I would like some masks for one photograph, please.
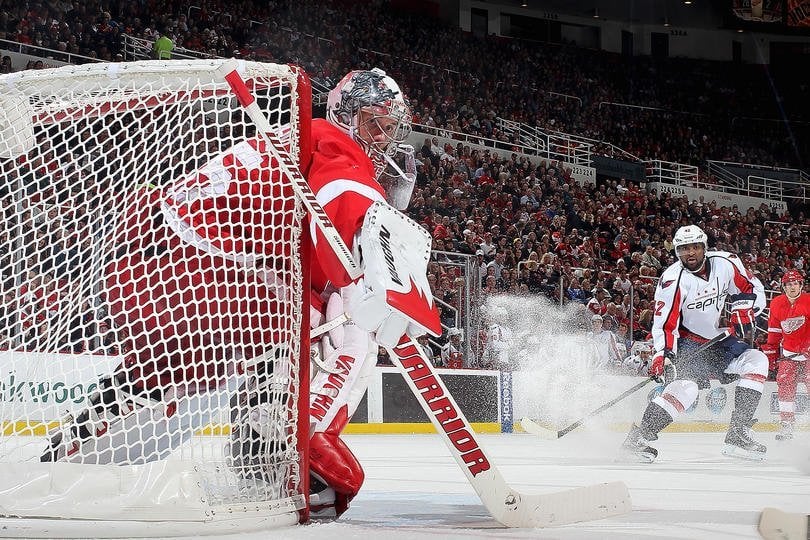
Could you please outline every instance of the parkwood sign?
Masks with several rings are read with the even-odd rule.
[[[75,412],[80,409],[85,397],[96,388],[99,378],[108,374],[121,362],[121,358],[105,356],[37,353],[2,351],[0,355],[0,405],[6,420],[29,419],[39,421],[46,421],[60,418],[68,412]]]

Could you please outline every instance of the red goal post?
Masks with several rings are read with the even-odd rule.
[[[183,536],[245,532],[307,520],[308,476],[309,293],[305,211],[273,159],[262,161],[253,125],[218,72],[222,59],[96,64],[0,75],[0,203],[5,217],[0,229],[0,420],[0,536],[81,537]],[[305,71],[294,66],[239,61],[239,70],[283,145],[280,150],[304,168],[310,153],[311,89]],[[115,405],[128,410],[115,437],[98,428],[99,437],[57,460],[41,461],[52,437],[76,424],[102,380],[123,371],[130,386],[158,403],[137,409],[124,399]],[[258,418],[272,439],[258,449],[235,437]]]

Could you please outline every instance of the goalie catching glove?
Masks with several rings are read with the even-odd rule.
[[[414,221],[385,203],[375,202],[366,213],[359,240],[363,260],[364,274],[363,283],[364,291],[353,299],[349,307],[350,316],[359,327],[374,334],[375,342],[384,347],[394,347],[405,334],[414,338],[427,332],[435,336],[442,334],[439,316],[426,276],[431,244],[431,236]]]

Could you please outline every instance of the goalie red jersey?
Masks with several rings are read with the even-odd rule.
[[[221,362],[197,362],[187,351],[204,350],[211,345],[228,342],[246,360],[263,354],[267,345],[284,341],[273,333],[284,326],[273,322],[273,308],[273,297],[287,293],[276,277],[291,258],[284,251],[291,244],[277,235],[287,234],[290,224],[276,221],[289,218],[294,199],[291,187],[278,181],[278,173],[261,140],[249,139],[214,157],[183,182],[163,189],[143,189],[133,201],[128,219],[117,231],[118,257],[108,266],[107,281],[111,313],[118,327],[126,329],[131,343],[125,365],[131,381],[149,388],[174,382],[187,392],[196,390],[194,381],[216,381],[224,376]],[[375,179],[375,170],[361,148],[328,122],[318,119],[312,122],[313,155],[305,175],[316,196],[347,245],[351,247],[368,208],[375,200],[384,201],[384,193]],[[309,232],[314,252],[311,270],[312,288],[320,292],[329,282],[339,287],[351,281],[320,232],[314,229]],[[244,266],[260,268],[258,272],[246,272]]]
[[[768,339],[767,344],[769,349],[777,350],[781,343],[784,356],[789,356],[799,354],[806,355],[810,346],[810,294],[802,293],[792,304],[784,293],[779,295],[772,300],[770,307],[770,313],[768,325]]]

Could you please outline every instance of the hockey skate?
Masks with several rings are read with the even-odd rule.
[[[343,513],[348,509],[349,501],[345,495],[337,494],[334,489],[328,486],[323,479],[316,474],[310,471],[310,519],[321,522],[334,521]]]
[[[794,426],[793,422],[787,421],[781,421],[780,424],[780,428],[778,433],[776,434],[775,439],[777,441],[788,441],[793,438],[793,434]]]
[[[754,440],[751,434],[751,427],[757,421],[755,419],[746,424],[731,424],[725,438],[725,446],[722,453],[727,456],[754,461],[760,461],[764,459],[767,450],[766,446]]]
[[[622,453],[620,457],[620,461],[626,461],[646,463],[652,463],[658,454],[658,450],[648,445],[649,442],[657,440],[657,435],[644,432],[643,428],[633,424],[631,429],[622,445]]]

